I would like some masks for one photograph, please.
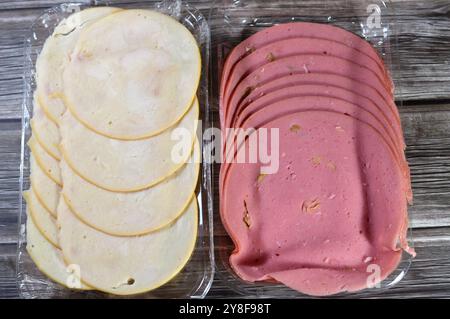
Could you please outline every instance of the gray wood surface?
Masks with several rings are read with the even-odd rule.
[[[450,298],[450,2],[446,0],[395,1],[395,7],[401,57],[399,66],[392,71],[397,85],[397,100],[405,100],[400,110],[408,147],[407,156],[411,166],[415,204],[410,209],[415,245],[418,255],[406,277],[392,289],[381,291],[373,296],[394,298],[423,297]],[[23,66],[23,42],[32,22],[43,10],[61,2],[52,0],[4,1],[0,2],[0,297],[13,298],[18,296],[15,278],[19,176],[20,120],[23,86],[22,82]],[[227,287],[227,273],[218,271],[209,297],[232,297],[237,295]],[[258,15],[269,15],[279,12],[279,7],[287,5],[290,1],[260,1]],[[224,34],[223,17],[212,14],[210,22],[213,44]],[[220,225],[216,222],[215,229],[217,251],[227,249],[220,244],[226,235]],[[199,0],[190,2],[208,16],[211,1]],[[303,5],[323,7],[323,1],[303,1]],[[345,16],[346,12],[333,12],[333,14]],[[111,3],[128,1],[110,1]]]

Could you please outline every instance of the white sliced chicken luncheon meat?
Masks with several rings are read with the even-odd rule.
[[[201,56],[196,40],[187,28],[171,17],[154,11],[144,10],[123,10],[98,21],[82,31],[69,63],[64,71],[64,99],[66,105],[78,119],[91,129],[101,134],[114,138],[132,140],[153,136],[174,125],[187,112],[195,97],[201,73]]]

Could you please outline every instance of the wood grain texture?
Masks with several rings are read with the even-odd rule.
[[[413,228],[413,239],[418,255],[404,280],[392,289],[366,293],[361,296],[394,298],[421,297],[450,298],[450,54],[450,4],[448,0],[396,0],[395,5],[395,15],[385,19],[395,19],[398,34],[400,63],[393,69],[393,76],[397,84],[397,99],[407,101],[399,106],[406,140],[408,146],[406,154],[411,166],[414,196],[414,206],[410,207],[411,224]],[[19,180],[20,122],[23,87],[22,79],[23,69],[23,41],[29,34],[30,25],[44,10],[63,1],[48,0],[26,1],[0,1],[0,297],[18,297],[15,277]],[[301,6],[306,6],[318,15],[324,14],[324,0],[301,1],[262,1],[254,9],[261,16],[269,17],[281,13],[283,7],[288,7],[295,3],[301,13]],[[211,1],[198,0],[189,2],[211,17],[210,23],[213,45],[212,54],[218,54],[213,48],[226,33],[223,26],[223,17],[220,12],[223,1],[219,0],[214,3],[215,10],[210,11]],[[214,298],[227,297],[242,297],[229,288],[230,274],[218,267],[218,272],[209,296]],[[218,196],[215,192],[215,239],[217,256],[228,250],[227,238],[217,214]],[[350,13],[345,9],[339,9],[339,2],[348,4],[349,0],[335,0],[333,15],[344,20]],[[109,1],[118,6],[131,1]],[[217,103],[213,101],[213,110],[217,110]],[[216,124],[218,116],[214,113]]]

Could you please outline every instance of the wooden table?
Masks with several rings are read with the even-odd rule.
[[[405,101],[399,106],[408,147],[407,156],[411,166],[414,195],[414,206],[410,208],[415,247],[418,255],[406,277],[394,288],[378,293],[376,297],[433,297],[450,298],[450,4],[448,0],[405,1],[396,0],[395,4],[401,61],[399,67],[392,72],[397,85],[397,99]],[[19,188],[19,155],[21,127],[21,108],[23,89],[22,77],[23,69],[23,42],[31,23],[44,10],[62,1],[51,0],[7,1],[1,0],[0,5],[0,297],[7,298],[18,297],[15,274]],[[231,297],[235,294],[227,288],[224,274],[218,273],[209,295],[213,297]],[[220,20],[213,16],[210,22],[213,44],[223,31],[219,24]],[[208,15],[210,1],[190,1],[195,6],[203,10],[204,14]],[[266,5],[272,11],[287,1],[278,1],[276,5]],[[225,236],[219,228],[215,236]]]

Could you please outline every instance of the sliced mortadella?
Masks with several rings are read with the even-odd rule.
[[[371,100],[341,88],[329,85],[298,85],[277,90],[262,97],[254,101],[237,111],[235,116],[227,127],[240,127],[243,122],[247,118],[252,114],[262,109],[266,106],[287,98],[305,96],[322,96],[340,99],[358,106],[370,113],[378,120],[383,127],[401,157],[402,157],[404,147],[402,130],[399,126],[392,123],[383,111],[375,104]]]
[[[244,130],[252,128],[257,129],[278,118],[301,111],[332,111],[340,113],[358,120],[372,127],[379,135],[378,139],[383,140],[393,154],[396,163],[404,178],[404,197],[411,201],[410,179],[408,166],[401,153],[392,140],[382,124],[373,114],[358,106],[340,99],[320,96],[301,96],[283,99],[276,102],[270,103],[252,113],[237,126]],[[230,157],[235,150],[239,149],[240,145],[235,145],[233,137],[229,137],[227,143],[226,156]],[[334,132],[345,131],[344,127],[336,127]],[[225,172],[230,164],[223,164],[222,168]],[[221,178],[223,183],[224,174],[222,174]]]
[[[261,167],[268,165],[258,161],[254,163],[236,163],[230,166],[224,182],[221,212],[223,222],[236,247],[230,258],[230,264],[239,277],[249,282],[274,279],[302,292],[317,295],[333,294],[343,291],[351,291],[365,287],[369,278],[375,284],[394,271],[400,259],[402,244],[405,243],[407,216],[402,174],[390,147],[371,126],[351,117],[336,112],[318,111],[304,111],[280,117],[262,126],[268,130],[279,129],[278,154],[278,169],[272,174],[262,175]],[[268,139],[268,149],[274,152],[277,141]],[[249,154],[250,137],[245,143],[246,154]],[[371,277],[373,268],[377,269],[379,276]],[[338,279],[329,280],[331,276]]]
[[[302,22],[297,22],[293,23],[289,23],[273,26],[255,34],[243,41],[237,46],[232,51],[228,56],[223,69],[221,85],[221,92],[224,92],[224,87],[228,79],[229,75],[233,72],[235,64],[240,60],[254,51],[267,45],[281,40],[302,37],[324,39],[338,42],[356,50],[366,55],[376,62],[380,68],[384,69],[384,64],[380,56],[370,43],[352,33],[341,28],[330,25]]]
[[[338,87],[349,91],[356,95],[358,95],[370,100],[382,111],[390,124],[395,128],[401,132],[401,138],[403,141],[403,134],[401,130],[401,123],[397,108],[390,107],[380,94],[370,86],[362,82],[353,80],[347,77],[333,74],[316,74],[309,73],[305,74],[300,74],[288,75],[256,87],[243,100],[236,96],[231,100],[228,106],[228,121],[224,124],[232,123],[235,115],[240,113],[240,110],[246,108],[249,104],[254,102],[260,98],[273,92],[284,88],[302,85],[325,85]]]
[[[233,69],[231,76],[225,80],[224,93],[223,92],[225,106],[228,97],[240,81],[247,75],[259,68],[279,59],[302,54],[309,54],[338,57],[364,67],[373,72],[373,76],[379,79],[385,86],[388,91],[391,91],[391,84],[388,77],[385,72],[384,68],[380,67],[377,63],[366,55],[343,44],[333,41],[310,38],[293,38],[272,43],[253,52],[236,63]],[[227,113],[227,109],[225,109],[225,118]]]
[[[344,76],[353,80],[367,84],[378,92],[393,110],[394,113],[396,107],[392,97],[386,89],[383,82],[376,77],[373,72],[365,67],[337,57],[318,55],[310,55],[298,55],[280,59],[259,68],[248,75],[240,82],[230,96],[224,96],[221,108],[226,112],[230,101],[237,98],[237,103],[248,95],[255,87],[260,86],[288,75],[301,74],[331,74]]]

